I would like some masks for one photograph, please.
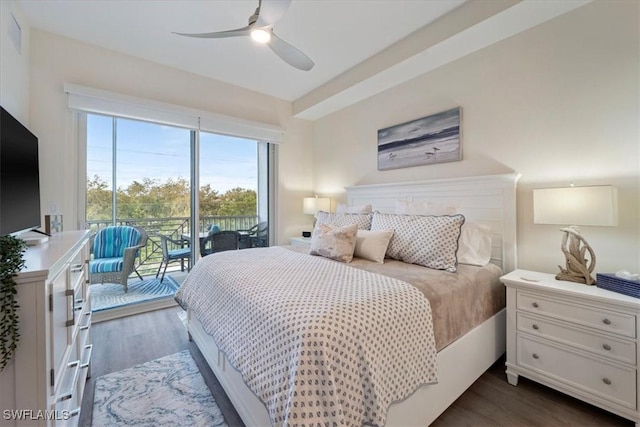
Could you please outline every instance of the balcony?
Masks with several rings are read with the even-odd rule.
[[[143,277],[143,282],[134,274],[129,277],[129,292],[125,293],[122,286],[113,284],[96,284],[92,293],[93,321],[98,322],[176,305],[173,297],[175,286],[179,286],[187,275],[186,266],[176,262],[169,264],[163,283],[159,284],[150,279],[154,279],[162,260],[162,251],[157,233],[169,236],[173,239],[180,239],[183,234],[192,234],[191,222],[189,217],[166,217],[168,218],[116,219],[115,225],[129,225],[142,228],[148,232],[149,236],[146,246],[141,249],[136,263],[136,268]],[[259,219],[257,215],[246,215],[244,216],[205,216],[200,218],[196,231],[200,233],[209,229],[211,225],[218,225],[221,230],[246,230],[256,225]],[[86,228],[95,231],[115,224],[113,221],[107,220],[86,221]],[[171,277],[175,281],[167,281],[165,277]],[[169,247],[170,250],[178,247]]]
[[[144,277],[150,276],[154,278],[162,259],[162,252],[159,239],[156,233],[164,234],[174,239],[180,239],[183,234],[193,235],[189,217],[168,217],[168,218],[116,219],[115,225],[129,225],[142,228],[148,232],[150,238],[145,248],[141,249],[136,267],[139,273]],[[211,225],[218,225],[221,230],[246,230],[256,225],[259,220],[258,215],[246,215],[244,216],[204,216],[200,218],[197,229],[198,233],[208,230]],[[115,224],[110,220],[95,220],[86,222],[86,228],[95,231]],[[174,263],[169,265],[167,273],[183,270],[179,263]],[[178,247],[170,247],[169,249],[175,249]]]

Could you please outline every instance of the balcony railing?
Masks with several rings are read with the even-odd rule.
[[[149,239],[145,248],[141,249],[136,267],[142,276],[155,275],[162,261],[162,252],[158,233],[166,235],[173,239],[180,239],[182,235],[187,234],[191,235],[190,217],[170,217],[168,218],[128,218],[118,218],[114,221],[110,220],[92,220],[86,221],[86,228],[95,232],[108,226],[117,225],[129,225],[143,228],[149,235]],[[199,218],[197,232],[203,232],[209,229],[211,225],[218,225],[221,230],[246,230],[256,225],[259,220],[258,215],[247,215],[243,216],[206,216]],[[168,272],[181,268],[179,263],[169,264]],[[177,247],[169,247],[169,250],[176,249]]]

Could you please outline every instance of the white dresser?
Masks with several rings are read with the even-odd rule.
[[[91,312],[88,285],[89,231],[68,231],[52,235],[47,242],[29,248],[25,254],[26,265],[16,278],[18,292],[20,340],[14,357],[0,374],[0,426],[77,426],[86,379],[90,375],[91,341]]]
[[[516,270],[500,278],[507,288],[507,374],[509,383],[516,386],[521,375],[634,421],[638,427],[640,421],[638,402],[640,380],[637,367],[640,300],[635,298],[587,285],[555,280],[554,275],[522,270]]]

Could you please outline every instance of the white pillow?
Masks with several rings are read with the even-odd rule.
[[[386,254],[387,257],[435,269],[456,272],[457,268],[457,260],[456,256],[461,229],[465,219],[463,215],[426,216],[422,215],[403,215],[385,214],[374,212],[371,226],[371,230],[386,230],[393,229],[394,233],[389,243]]]
[[[457,254],[458,263],[480,266],[487,265],[490,261],[491,257],[492,241],[490,231],[490,227],[486,225],[472,222],[465,222],[462,227]]]
[[[314,229],[311,240],[310,249],[310,255],[318,255],[338,261],[347,263],[352,260],[354,253],[358,225],[354,224],[343,227],[338,227],[327,224],[319,224]]]
[[[354,256],[380,263],[384,263],[385,254],[390,240],[393,235],[393,230],[381,230],[377,231],[365,230],[358,230],[356,238]]]
[[[349,206],[345,204],[339,203],[336,209],[336,213],[346,213],[363,214],[367,214],[372,212],[372,208],[371,204],[355,205]]]
[[[359,229],[369,230],[371,227],[371,222],[372,214],[343,213],[331,213],[323,211],[318,211],[316,219],[316,226],[319,224],[328,224],[340,227],[353,224],[357,224]]]
[[[437,203],[429,201],[423,202],[419,202],[403,200],[396,200],[395,207],[395,213],[403,215],[453,215],[457,213],[459,206],[455,205]]]

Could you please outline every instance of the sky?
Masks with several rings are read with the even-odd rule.
[[[128,186],[131,182],[149,178],[164,182],[171,178],[179,178],[190,179],[190,131],[186,129],[132,120],[117,118],[117,187],[122,188]],[[200,137],[200,186],[209,184],[221,194],[234,187],[257,190],[257,142],[253,140],[201,132]],[[87,175],[90,180],[96,174],[110,185],[112,177],[112,143],[113,123],[111,117],[96,115],[88,115],[87,134]]]

